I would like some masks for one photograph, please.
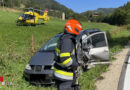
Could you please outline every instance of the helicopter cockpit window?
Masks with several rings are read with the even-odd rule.
[[[29,19],[34,19],[35,17],[36,16],[30,15],[29,14]]]
[[[35,16],[27,14],[23,14],[22,17],[25,19],[34,19],[35,17]]]
[[[28,12],[33,12],[33,10],[29,10]]]

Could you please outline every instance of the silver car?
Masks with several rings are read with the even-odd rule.
[[[76,38],[76,43],[77,41],[76,48],[77,58],[78,62],[83,69],[87,69],[91,67],[90,66],[97,64],[102,64],[100,63],[106,64],[104,63],[109,63],[109,52],[108,43],[106,35],[106,33],[101,31],[97,29],[88,29],[86,30],[82,30],[78,36]],[[50,84],[54,83],[53,70],[53,66],[55,62],[54,60],[55,56],[55,49],[57,45],[57,41],[62,34],[62,33],[57,35],[52,38],[34,55],[26,66],[24,73],[24,77],[32,83],[37,84]]]

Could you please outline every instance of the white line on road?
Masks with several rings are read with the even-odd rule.
[[[128,62],[126,72],[124,84],[124,89],[122,90],[130,90],[130,57],[129,55]]]

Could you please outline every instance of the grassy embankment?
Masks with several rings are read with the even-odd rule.
[[[25,26],[16,26],[16,22],[18,15],[18,13],[9,12],[0,10],[0,76],[3,76],[5,80],[5,82],[12,82],[13,85],[9,85],[1,86],[0,87],[1,90],[45,90],[55,90],[57,89],[52,86],[51,87],[37,86],[39,87],[31,85],[26,81],[22,78],[24,69],[25,69],[25,66],[28,62],[31,57],[31,36],[33,33],[34,39],[34,45],[35,51],[36,51],[50,38],[58,33],[63,31],[63,29],[65,22],[57,19],[51,18],[51,20],[45,25],[39,25],[35,27]],[[110,51],[112,52],[116,52],[120,50],[123,46],[130,38],[130,29],[129,31],[124,28],[119,27],[101,23],[93,23],[81,22],[83,23],[83,27],[84,29],[91,28],[98,28],[104,31],[108,31],[111,33],[111,37],[109,41],[110,47]],[[108,70],[106,66],[98,66],[95,68],[93,68],[88,71],[89,72],[84,72],[80,79],[81,87],[82,85],[82,90],[94,90],[95,86],[94,85],[96,79],[99,78],[101,73]]]

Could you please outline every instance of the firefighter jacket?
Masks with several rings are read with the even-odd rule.
[[[76,67],[78,67],[78,64],[76,60],[75,51],[75,36],[68,34],[64,34],[59,38],[58,43],[56,49],[55,55],[56,53],[55,60],[56,62],[54,66],[54,76],[59,79],[64,81],[65,80],[73,80],[73,69],[71,68]]]

